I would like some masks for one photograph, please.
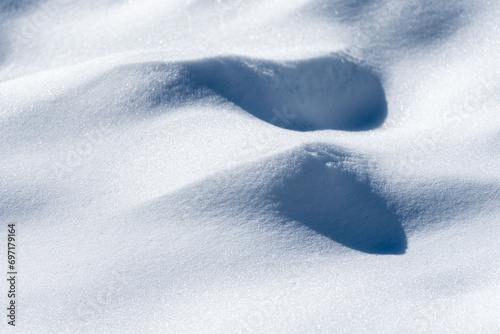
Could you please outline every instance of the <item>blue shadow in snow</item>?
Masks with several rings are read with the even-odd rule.
[[[370,185],[369,180],[359,180],[356,175],[337,166],[332,161],[331,157],[308,155],[300,165],[299,172],[286,178],[283,183],[274,190],[272,197],[277,204],[278,213],[290,220],[295,221],[339,243],[356,250],[373,254],[404,254],[407,247],[407,238],[401,222],[400,218],[388,205],[385,199],[378,195]]]
[[[387,116],[387,104],[380,77],[370,69],[357,64],[351,60],[337,56],[329,56],[293,62],[276,62],[236,57],[225,57],[189,62],[186,66],[191,84],[199,88],[207,88],[262,120],[286,129],[302,131],[329,129],[356,131],[373,129],[381,125]]]

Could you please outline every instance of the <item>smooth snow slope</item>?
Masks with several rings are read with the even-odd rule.
[[[439,333],[500,332],[500,62],[500,1],[360,0],[206,0],[136,1],[0,0],[0,217],[3,227],[0,257],[6,261],[6,225],[15,221],[18,231],[18,304],[16,329],[1,321],[2,333]],[[7,307],[7,294],[2,292],[1,307]],[[1,291],[9,290],[5,279]]]

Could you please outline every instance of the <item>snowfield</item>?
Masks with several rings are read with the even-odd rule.
[[[16,226],[16,297],[8,297],[9,283],[5,278],[0,286],[3,333],[499,333],[500,323],[500,0],[168,0],[0,0],[0,255],[4,274],[8,279],[7,245],[8,223]],[[8,317],[11,300],[15,300],[15,328]]]

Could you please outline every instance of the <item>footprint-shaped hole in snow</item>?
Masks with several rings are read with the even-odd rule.
[[[345,58],[331,56],[292,62],[276,62],[234,57],[216,58],[193,62],[186,64],[191,82],[196,86],[210,89],[260,119],[283,128],[302,131],[329,129],[356,131],[373,129],[381,125],[387,116],[387,104],[384,90],[378,75],[370,69]]]

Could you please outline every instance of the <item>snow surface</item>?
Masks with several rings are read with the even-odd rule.
[[[167,1],[77,0],[1,0],[0,5],[0,214],[5,239],[8,223],[16,222],[18,233],[18,303],[16,328],[11,328],[3,315],[2,333],[458,333],[500,333],[500,23],[500,0],[469,0],[171,0]],[[7,282],[3,280],[1,308],[7,307]],[[6,240],[1,240],[1,257],[6,269]]]

